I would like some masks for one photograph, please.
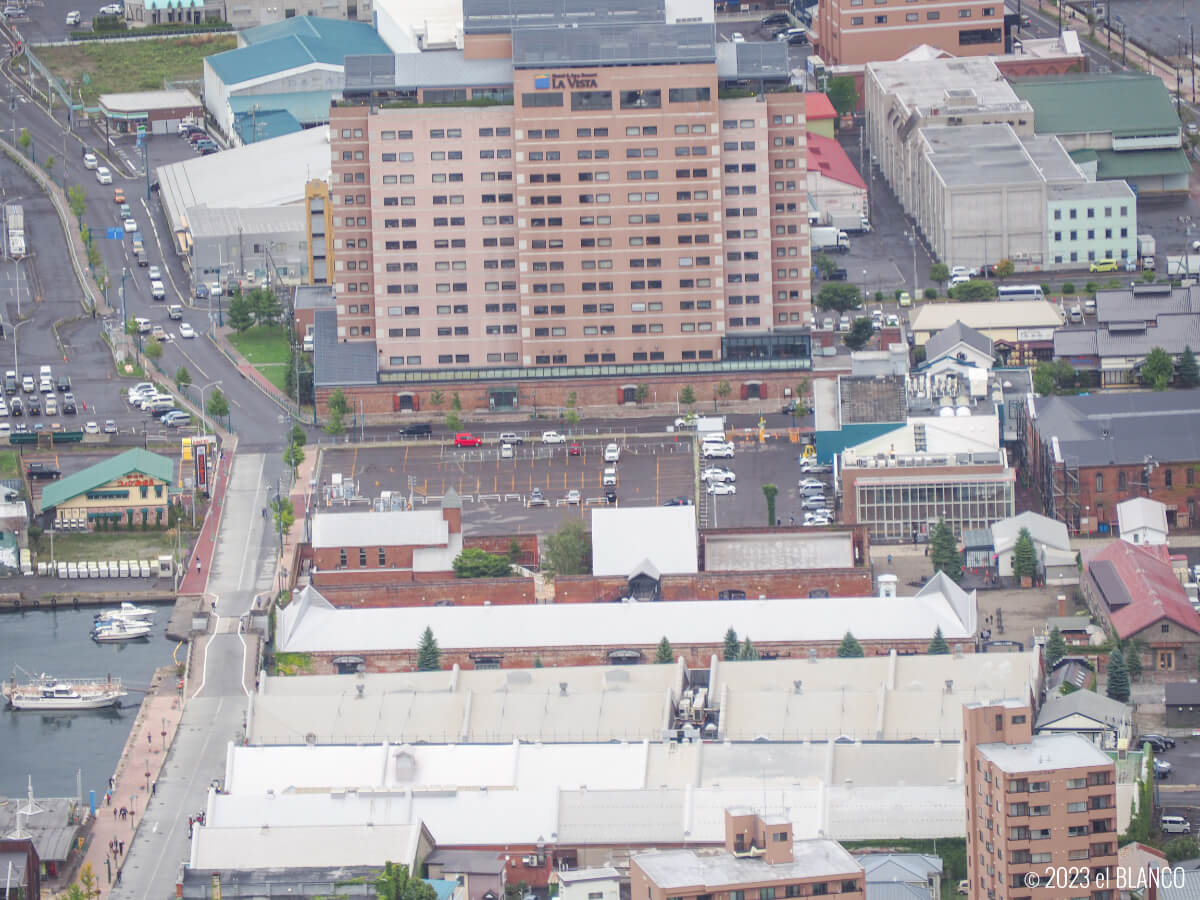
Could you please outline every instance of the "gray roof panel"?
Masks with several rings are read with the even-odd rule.
[[[926,344],[926,359],[931,361],[937,359],[945,354],[959,342],[963,342],[986,355],[991,356],[993,352],[993,341],[979,331],[964,324],[960,321],[956,322],[929,338]]]
[[[336,309],[317,309],[314,314],[314,382],[316,387],[331,387],[376,384],[378,380],[377,363],[377,347],[375,341],[338,342]]]
[[[349,95],[371,91],[399,89],[510,86],[513,80],[513,65],[508,59],[466,59],[462,50],[441,50],[390,55],[367,55],[347,57],[345,65],[346,83],[345,93]]]
[[[638,24],[608,24],[577,28],[548,29],[544,28],[519,28],[512,31],[514,68],[540,68],[550,66],[613,66],[639,64],[715,63],[715,30],[712,24],[687,24],[675,25],[642,23]]]
[[[1132,391],[1074,396],[1041,397],[1036,400],[1036,428],[1043,442],[1057,437],[1063,458],[1080,465],[1143,464],[1148,455],[1160,463],[1200,461],[1200,392],[1179,390],[1161,392]]]
[[[517,28],[526,27],[611,23],[663,23],[666,17],[664,0],[463,0],[464,32],[469,33],[507,33]]]

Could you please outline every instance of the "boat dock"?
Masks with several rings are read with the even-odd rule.
[[[76,609],[86,607],[119,607],[122,602],[158,605],[175,604],[175,594],[168,586],[158,589],[150,589],[139,591],[85,592],[53,592],[27,596],[23,593],[0,593],[0,612],[16,612],[34,609]]]

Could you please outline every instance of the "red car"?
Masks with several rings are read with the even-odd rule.
[[[568,452],[569,456],[581,456],[582,448],[580,444],[576,443],[571,443],[568,448]]]
[[[483,442],[482,438],[476,436],[470,433],[459,433],[455,435],[454,442],[455,447],[474,447],[481,446]]]

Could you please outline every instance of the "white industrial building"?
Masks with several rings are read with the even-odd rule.
[[[684,665],[594,666],[512,670],[451,669],[446,671],[293,677],[263,675],[248,707],[248,740],[257,745],[300,744],[313,735],[318,743],[402,743],[607,742],[615,740],[653,740],[694,730],[720,740],[824,740],[843,737],[858,741],[959,740],[962,704],[998,695],[1033,698],[1039,693],[1040,669],[1036,653],[898,656],[892,655],[849,659],[726,661],[713,657],[707,669],[689,670]]]
[[[255,232],[264,236],[284,234],[293,243],[297,221],[303,221],[305,183],[312,178],[329,179],[331,164],[328,125],[209,155],[201,156],[156,168],[161,201],[177,250],[190,255],[194,239],[191,225],[193,211],[201,207],[213,212],[201,225],[206,242],[213,242],[203,253],[236,239],[238,226],[245,232],[246,220],[241,219],[241,210],[264,210],[254,221]],[[237,275],[230,260],[222,259],[217,263],[224,276]],[[295,254],[295,246],[283,252],[288,256]]]

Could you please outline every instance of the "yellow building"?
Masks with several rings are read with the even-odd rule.
[[[174,464],[171,459],[139,448],[132,449],[80,471],[47,486],[42,493],[38,511],[43,513],[55,508],[55,528],[94,530],[97,520],[107,520],[121,527],[148,525],[165,526],[167,517],[168,493],[174,479]]]

